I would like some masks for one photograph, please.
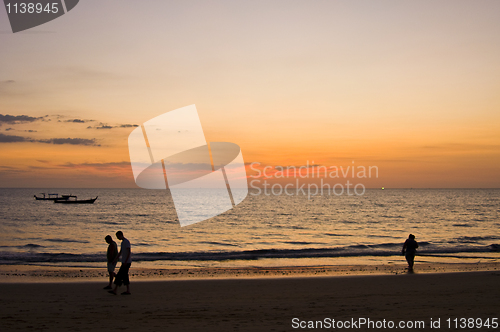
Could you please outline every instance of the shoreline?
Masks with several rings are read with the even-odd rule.
[[[256,267],[211,267],[189,268],[165,268],[145,267],[132,265],[130,272],[131,282],[140,281],[227,279],[258,278],[320,277],[341,276],[395,275],[406,274],[419,274],[490,271],[491,272],[500,271],[500,262],[472,263],[434,263],[416,263],[413,273],[409,273],[406,264],[350,265],[289,266],[271,267],[262,266]],[[67,267],[40,265],[0,265],[0,283],[49,282],[72,282],[99,281],[106,282],[108,275],[105,267],[90,268],[86,267]]]

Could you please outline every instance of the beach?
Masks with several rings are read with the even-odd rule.
[[[437,330],[436,323],[449,330],[496,330],[491,322],[500,311],[498,303],[500,274],[498,219],[499,190],[368,190],[363,197],[284,197],[250,196],[236,208],[211,220],[187,227],[179,227],[172,208],[165,208],[164,192],[118,189],[80,190],[72,192],[83,197],[99,195],[100,200],[91,206],[68,207],[34,201],[30,189],[2,189],[0,195],[6,203],[0,207],[0,311],[1,331],[101,331],[118,330],[141,331],[261,331],[328,330],[390,330],[393,323],[400,330]],[[121,229],[132,244],[131,295],[110,294],[102,288],[108,283],[105,236]],[[401,254],[402,245],[410,232],[416,235],[419,246],[413,275],[408,273],[405,258]],[[473,319],[474,328],[470,328],[468,319]]]
[[[102,289],[106,282],[106,277],[68,277],[73,273],[89,273],[88,271],[56,269],[50,270],[38,269],[37,282],[29,278],[30,270],[12,270],[13,276],[7,276],[6,269],[2,270],[0,312],[3,331],[103,331],[108,330],[153,331],[292,331],[312,323],[329,330],[328,324],[356,324],[350,329],[366,330],[370,321],[374,324],[402,324],[425,323],[423,330],[429,330],[431,322],[440,322],[442,328],[455,324],[454,319],[471,318],[486,320],[498,317],[500,307],[498,303],[500,274],[497,264],[490,264],[489,271],[475,271],[476,267],[469,264],[469,268],[461,266],[461,270],[474,272],[448,272],[434,273],[426,267],[428,274],[418,269],[413,274],[405,273],[404,265],[397,266],[397,271],[359,271],[361,267],[322,267],[326,272],[320,272],[319,268],[288,268],[284,277],[282,269],[263,269],[252,278],[252,271],[245,269],[228,269],[224,271],[183,271],[183,277],[163,271],[161,276],[156,269],[131,271],[131,296],[113,295]],[[359,326],[364,318],[366,324]]]

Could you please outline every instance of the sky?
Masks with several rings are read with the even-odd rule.
[[[250,176],[257,168],[313,165],[330,167],[377,166],[379,177],[359,180],[367,187],[408,188],[500,188],[500,1],[333,1],[182,1],[82,0],[72,11],[50,22],[22,32],[12,33],[4,6],[0,8],[0,187],[59,188],[136,188],[130,165],[127,137],[135,127],[158,115],[192,104],[196,105],[207,141],[239,144]]]

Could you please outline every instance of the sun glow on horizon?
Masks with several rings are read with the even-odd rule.
[[[284,1],[241,3],[228,1],[177,3],[161,2],[138,11],[139,2],[120,1],[120,14],[108,20],[117,8],[112,3],[88,1],[81,3],[66,17],[33,29],[33,33],[0,34],[2,66],[0,77],[0,187],[134,187],[126,139],[135,126],[168,111],[196,103],[207,142],[234,142],[241,147],[246,165],[257,162],[267,166],[299,166],[311,161],[324,166],[347,166],[351,164],[379,167],[379,178],[367,180],[367,186],[377,188],[483,188],[500,187],[500,31],[500,3],[488,1],[468,2],[442,1],[366,3],[362,1],[328,2]],[[0,8],[0,29],[8,31],[4,7]],[[100,5],[100,13],[92,9]]]

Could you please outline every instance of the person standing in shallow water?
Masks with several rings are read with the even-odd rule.
[[[121,244],[121,249],[115,261],[116,262],[121,255],[121,259],[122,257],[121,263],[122,262],[118,273],[115,278],[115,288],[108,292],[117,295],[117,288],[123,284],[126,285],[127,291],[120,293],[123,295],[130,295],[129,278],[129,269],[131,265],[132,260],[131,259],[131,245],[128,239],[126,239],[121,231],[119,231],[115,234],[117,238],[122,241]]]
[[[408,263],[408,267],[410,271],[413,270],[414,263],[414,259],[416,252],[417,247],[418,249],[418,244],[415,240],[415,236],[413,234],[409,234],[409,235],[408,239],[404,242],[402,250],[402,254],[406,256],[405,257]]]
[[[108,245],[107,254],[107,267],[109,275],[109,282],[108,286],[104,287],[104,289],[112,289],[112,283],[115,276],[115,269],[118,256],[118,251],[116,242],[112,240],[112,236],[108,235],[105,237],[105,241],[110,245]]]

